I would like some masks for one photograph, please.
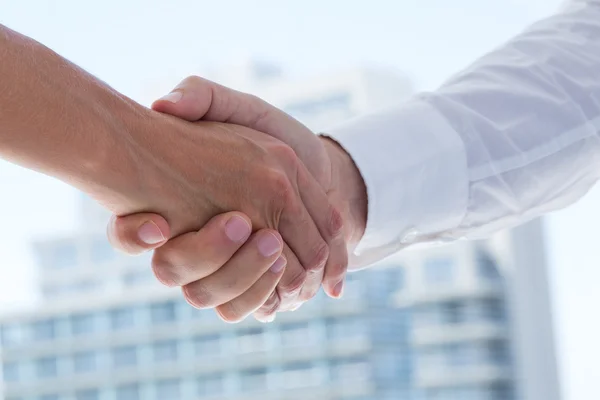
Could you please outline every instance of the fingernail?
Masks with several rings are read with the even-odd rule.
[[[167,101],[175,104],[176,103],[180,101],[183,96],[183,93],[180,91],[175,91],[166,95],[159,99],[160,100]]]
[[[275,274],[277,274],[282,271],[284,267],[285,267],[287,262],[286,259],[282,256],[280,256],[272,265],[270,268],[270,271]]]
[[[148,221],[139,228],[138,232],[138,236],[140,240],[146,244],[153,245],[162,242],[166,239],[157,225],[152,221]]]
[[[247,239],[251,232],[251,227],[247,221],[239,216],[236,215],[230,218],[227,222],[225,226],[225,233],[228,238],[232,241],[236,243],[240,243]]]
[[[278,252],[281,248],[281,243],[275,235],[271,233],[267,233],[262,235],[258,242],[258,248],[260,253],[265,257],[269,257]]]
[[[344,282],[343,280],[336,284],[333,290],[333,293],[334,297],[338,298],[342,297],[343,294]]]

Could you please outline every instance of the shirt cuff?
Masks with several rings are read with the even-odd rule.
[[[443,240],[447,233],[459,226],[466,212],[468,200],[469,180],[465,147],[462,139],[441,114],[423,98],[416,98],[397,108],[349,121],[329,131],[327,135],[339,143],[353,159],[365,182],[368,196],[368,216],[366,230],[351,260],[351,268],[362,267],[377,261],[411,244]]]

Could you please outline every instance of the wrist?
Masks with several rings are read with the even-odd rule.
[[[323,142],[331,163],[332,187],[332,195],[335,199],[335,204],[341,204],[341,212],[344,217],[345,235],[346,239],[353,250],[361,239],[365,231],[367,219],[368,207],[368,198],[365,184],[362,175],[351,157],[336,141],[329,137],[321,136],[320,138]]]
[[[153,112],[100,83],[94,82],[86,92],[85,96],[80,98],[80,103],[88,112],[80,113],[85,120],[80,122],[82,142],[87,144],[73,151],[80,150],[78,156],[74,157],[76,163],[69,165],[63,180],[92,196],[114,213],[120,215],[147,210],[146,204],[148,199],[144,184],[147,175],[151,175],[153,166],[145,161],[145,155],[137,144],[146,141],[155,128]]]

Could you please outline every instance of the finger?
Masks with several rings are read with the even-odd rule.
[[[302,274],[303,278],[303,286],[297,287],[296,285],[286,284],[285,275],[278,288],[278,292],[281,300],[280,311],[288,310],[297,305],[299,298],[300,290],[316,291],[321,283],[312,281],[308,283],[306,279],[308,275],[320,274],[323,270],[328,257],[329,251],[327,244],[322,238],[313,221],[303,205],[299,208],[286,215],[285,210],[282,216],[279,228],[282,235],[286,240],[291,250],[296,256],[299,262],[300,266],[297,270],[287,272],[290,276]],[[296,222],[293,222],[293,217],[295,217]],[[312,285],[309,287],[305,286],[308,284]]]
[[[248,290],[238,297],[216,308],[217,313],[225,322],[239,322],[243,320],[263,305],[273,293],[284,272],[285,266],[287,262],[282,255],[261,278]]]
[[[254,312],[253,316],[257,321],[265,323],[272,322],[275,320],[277,310],[278,310],[281,303],[277,290],[275,290],[259,309]]]
[[[159,247],[166,243],[170,235],[170,229],[166,220],[160,215],[148,213],[139,213],[121,217],[112,216],[107,227],[107,232],[108,240],[114,248],[128,254],[133,255],[139,254]]]
[[[305,161],[314,159],[313,148],[305,144],[306,135],[314,133],[297,120],[278,108],[253,95],[234,90],[197,76],[190,76],[182,81],[172,92],[153,103],[152,108],[156,111],[172,115],[192,122],[202,120],[217,122],[225,122],[244,126],[270,135],[286,143],[296,150],[300,158]],[[310,163],[306,166],[317,177],[322,171],[318,170],[319,163]]]
[[[343,234],[343,221],[340,212],[330,204],[329,199],[320,186],[309,174],[304,166],[300,164],[298,172],[298,187],[301,198],[308,212],[329,249],[329,255],[326,261],[322,284],[328,295],[337,298],[341,295],[344,278],[346,274],[348,265],[348,251]],[[317,293],[319,287],[312,282],[307,283],[304,295],[299,296],[302,300],[306,301]]]
[[[305,284],[307,276],[307,272],[297,259],[296,256],[285,243],[283,253],[288,261],[284,274],[279,282],[275,291],[271,297],[255,312],[255,318],[262,322],[266,322],[272,319],[276,312],[288,310],[299,302],[299,297],[301,290]]]
[[[253,286],[268,269],[272,267],[281,254],[283,245],[282,239],[276,231],[268,229],[264,229],[255,233],[245,245],[239,250],[234,255],[229,261],[215,272],[207,277],[184,286],[183,290],[185,297],[190,304],[197,308],[212,308],[226,303],[236,298]]]
[[[171,240],[155,251],[152,262],[152,268],[159,281],[168,286],[182,286],[206,277],[212,274],[225,264],[246,241],[251,233],[251,222],[247,216],[238,212],[230,212],[215,216],[199,231],[185,234]]]
[[[328,245],[322,237],[310,214],[301,200],[294,195],[289,197],[281,214],[278,229],[297,258],[306,271],[315,271],[324,267],[329,255]],[[311,192],[305,195],[310,196]]]
[[[191,76],[186,78],[180,83],[168,94],[152,104],[152,108],[156,111],[166,113],[193,122],[203,119],[215,122],[227,122],[262,131],[266,122],[271,127],[276,126],[282,129],[275,129],[282,132],[285,128],[283,122],[297,121],[282,111],[266,102],[255,96],[228,88],[206,79],[196,76]]]
[[[324,269],[320,269],[320,270],[308,273],[306,281],[298,297],[298,302],[288,310],[293,310],[297,309],[300,305],[309,300],[313,298],[318,292],[322,284],[324,275]]]

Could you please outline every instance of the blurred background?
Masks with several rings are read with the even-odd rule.
[[[427,251],[408,251],[371,269],[352,274],[343,299],[335,302],[321,294],[297,312],[279,315],[275,323],[266,325],[250,321],[234,325],[222,323],[211,311],[198,311],[187,305],[178,290],[159,287],[151,275],[148,256],[132,258],[113,253],[104,236],[107,214],[85,197],[58,181],[0,162],[0,248],[2,272],[0,282],[3,395],[6,400],[268,399],[395,400],[575,400],[600,398],[599,340],[600,262],[595,225],[600,219],[600,190],[594,190],[575,206],[483,242],[464,242]],[[144,105],[165,94],[184,77],[194,73],[262,97],[319,131],[351,116],[400,103],[416,91],[432,90],[448,77],[559,6],[559,0],[414,0],[244,1],[140,0],[118,1],[0,0],[0,23],[40,41]]]

